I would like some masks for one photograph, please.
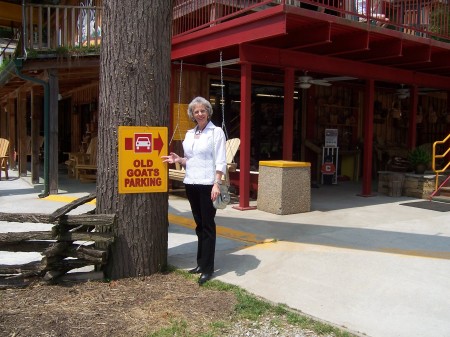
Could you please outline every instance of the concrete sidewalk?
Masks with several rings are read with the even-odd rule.
[[[216,219],[218,230],[215,279],[234,284],[275,303],[282,303],[315,317],[371,337],[444,337],[450,335],[450,204],[439,211],[401,205],[408,202],[422,203],[422,200],[405,197],[395,198],[381,195],[365,198],[357,196],[361,189],[360,185],[348,182],[335,185],[326,185],[311,189],[312,197],[311,212],[280,216],[256,210],[239,212],[231,207],[218,211]],[[84,184],[71,179],[60,180],[61,193],[53,198],[37,199],[42,187],[33,188],[22,179],[13,179],[0,182],[0,212],[51,212],[62,206],[66,202],[95,190],[95,184]],[[186,198],[169,196],[169,263],[180,268],[195,267],[196,241],[190,209]],[[91,209],[94,205],[86,205],[76,211],[81,212]]]

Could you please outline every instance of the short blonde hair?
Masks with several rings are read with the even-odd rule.
[[[189,118],[193,121],[195,121],[194,114],[194,109],[196,105],[200,104],[204,106],[206,111],[207,111],[208,116],[208,120],[210,120],[213,113],[213,110],[210,102],[204,98],[199,96],[194,98],[188,106],[188,111],[187,111]]]

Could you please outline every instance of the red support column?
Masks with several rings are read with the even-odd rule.
[[[365,91],[364,102],[364,145],[363,168],[363,176],[362,183],[363,181],[362,192],[360,195],[366,197],[373,196],[371,187],[372,181],[372,163],[373,141],[373,122],[374,114],[373,110],[374,100],[374,80],[367,80]]]
[[[243,210],[255,209],[255,207],[250,207],[249,203],[250,187],[250,160],[251,152],[250,154],[251,136],[251,88],[252,76],[251,72],[252,68],[251,64],[245,62],[241,64],[241,105],[240,109],[241,111],[240,117],[241,121],[240,130],[240,137],[241,141],[240,148],[240,162],[239,185],[239,206],[233,206],[234,209]]]
[[[417,118],[418,96],[418,88],[417,86],[413,86],[410,91],[410,104],[409,119],[408,140],[407,144],[409,150],[415,148],[416,144],[417,130]]]
[[[283,137],[283,160],[292,160],[293,150],[293,136],[294,114],[294,83],[295,81],[294,76],[295,70],[292,68],[286,68],[285,71],[285,76],[284,85],[285,89],[284,94],[284,114]]]
[[[447,118],[450,118],[448,115],[450,115],[450,91],[447,91]],[[447,133],[450,133],[450,124],[448,121],[447,124]],[[450,154],[449,155],[450,157]]]

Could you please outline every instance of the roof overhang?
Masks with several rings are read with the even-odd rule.
[[[22,22],[22,7],[21,5],[13,4],[5,2],[0,2],[0,26],[9,27],[14,23],[14,27],[20,27],[20,26]]]

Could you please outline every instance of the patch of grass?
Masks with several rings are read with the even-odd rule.
[[[211,327],[215,330],[220,330],[225,329],[228,325],[227,323],[222,321],[217,321],[219,322],[213,322],[211,325]]]
[[[214,332],[221,331],[226,331],[227,327],[238,321],[249,321],[253,322],[252,329],[259,325],[258,320],[262,317],[270,315],[275,317],[270,320],[271,324],[278,327],[286,325],[291,325],[302,329],[314,331],[317,334],[323,336],[346,337],[353,337],[356,336],[335,326],[321,322],[305,315],[303,315],[283,304],[274,305],[249,293],[245,290],[233,285],[227,284],[217,280],[211,280],[202,286],[213,290],[233,292],[238,300],[235,309],[235,316],[228,321],[215,322],[211,324],[211,331],[206,332],[202,337],[219,336]],[[196,281],[197,277],[179,269],[174,271],[180,274],[188,279]],[[186,335],[176,335],[186,337],[190,336],[188,331]],[[156,335],[153,337],[163,337],[166,335]]]
[[[215,337],[219,335],[220,331],[226,329],[228,325],[223,322],[215,322],[211,324],[211,330],[198,334],[196,333],[195,335],[188,331],[188,325],[186,321],[174,321],[169,327],[161,329],[149,335],[149,337],[171,337],[175,336],[190,337]]]
[[[189,336],[187,329],[187,323],[184,321],[174,321],[176,322],[172,322],[172,324],[170,327],[164,328],[156,332],[149,335],[149,337],[163,337],[184,336]]]
[[[272,310],[272,305],[267,302],[263,301],[243,290],[238,288],[234,291],[236,295],[238,300],[238,304],[236,306],[236,311],[238,315],[244,318],[251,320],[257,320],[261,316],[271,312]]]
[[[332,335],[338,337],[351,337],[355,335],[337,328],[333,326],[313,319],[309,317],[292,312],[286,313],[287,322],[290,324],[301,327],[302,329],[306,329],[311,330],[321,335]]]
[[[283,325],[283,321],[280,317],[276,317],[272,319],[271,319],[270,323],[272,326],[279,327]]]
[[[4,59],[2,63],[0,65],[0,73],[2,72],[11,61],[8,57],[7,59]]]

